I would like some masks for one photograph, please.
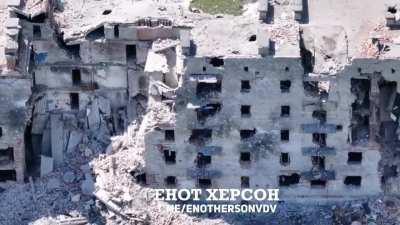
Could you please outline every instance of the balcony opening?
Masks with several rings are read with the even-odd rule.
[[[324,170],[325,168],[325,157],[321,156],[312,156],[311,159],[313,167],[314,168],[318,170]]]
[[[315,144],[319,145],[320,147],[324,147],[326,146],[326,142],[327,134],[325,133],[313,133],[312,136],[312,142]]]
[[[249,105],[242,105],[241,108],[241,117],[250,117],[251,115],[251,106]]]
[[[70,93],[70,102],[71,110],[79,110],[79,93]]]
[[[312,117],[315,119],[319,120],[320,123],[326,123],[327,119],[327,112],[324,110],[315,110],[314,112],[313,110]]]
[[[192,132],[191,136],[189,137],[189,141],[191,144],[198,145],[202,145],[206,144],[206,143],[211,141],[212,137],[212,130],[210,129],[193,129]]]
[[[73,69],[72,72],[72,82],[73,86],[77,86],[81,85],[81,70],[79,69]]]
[[[256,129],[252,129],[254,130],[240,130],[240,136],[241,140],[243,140],[253,137],[256,133]]]
[[[310,182],[311,188],[325,188],[326,186],[327,181],[325,180],[317,179],[319,180],[311,180]]]
[[[196,94],[198,97],[205,96],[215,93],[220,93],[222,88],[222,81],[218,79],[216,83],[212,83],[200,82],[197,84],[196,90]]]
[[[290,115],[290,106],[286,105],[285,106],[281,106],[281,117],[289,117]]]
[[[297,184],[300,182],[300,175],[296,173],[293,174],[289,176],[283,175],[279,176],[279,186],[289,186]]]
[[[41,38],[42,36],[41,27],[38,25],[33,25],[33,38],[36,39],[36,40]]]
[[[196,163],[198,168],[202,168],[206,167],[206,166],[211,164],[212,160],[212,157],[210,155],[206,155],[202,153],[198,153],[196,160]]]
[[[281,93],[288,93],[290,90],[291,85],[291,81],[289,80],[282,80],[284,81],[280,81],[280,85]]]
[[[213,116],[218,112],[221,110],[221,104],[217,103],[213,104],[206,104],[206,105],[199,108],[195,110],[197,114],[197,120],[200,122],[205,122],[208,117],[212,117]]]
[[[288,142],[290,138],[289,130],[281,130],[280,133],[280,138],[282,142]]]
[[[14,170],[0,170],[0,182],[12,181],[16,181],[16,171]]]
[[[171,142],[175,141],[175,134],[174,130],[165,130],[164,137],[165,141],[169,141]]]
[[[241,179],[241,188],[249,188],[250,186],[250,178],[247,176],[242,176]]]
[[[199,178],[197,184],[198,182],[198,187],[201,188],[210,188],[212,187],[212,183],[211,179]]]
[[[286,166],[290,164],[290,158],[289,153],[281,153],[280,158],[280,163],[281,165]]]
[[[250,163],[251,161],[251,153],[249,152],[241,152],[240,155],[240,162],[243,163]]]
[[[119,25],[115,25],[114,28],[114,36],[115,38],[119,38]]]
[[[361,164],[362,160],[362,152],[349,152],[348,155],[348,164]]]
[[[166,186],[176,186],[176,177],[174,176],[168,176],[165,178],[165,182]]]
[[[250,92],[251,87],[250,82],[249,80],[242,80],[241,83],[241,92]]]
[[[136,59],[137,54],[136,45],[126,45],[126,60],[128,64],[130,63],[134,63]]]
[[[220,67],[224,66],[224,59],[216,57],[214,57],[210,59],[209,62],[209,63],[215,67]]]
[[[344,184],[350,186],[354,186],[358,187],[361,186],[361,182],[362,180],[361,176],[347,176],[344,181]]]
[[[176,152],[174,151],[168,150],[164,150],[164,159],[166,164],[175,164],[176,162]]]

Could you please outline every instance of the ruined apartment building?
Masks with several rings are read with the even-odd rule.
[[[2,29],[1,68],[2,104],[1,115],[4,119],[0,126],[0,185],[12,181],[22,181],[30,176],[43,176],[64,165],[81,150],[88,159],[96,152],[105,152],[110,146],[110,137],[126,132],[130,123],[140,124],[134,143],[146,149],[144,171],[130,171],[139,182],[152,187],[205,188],[280,188],[283,197],[324,197],[335,198],[377,195],[385,190],[396,192],[397,164],[384,158],[395,158],[398,141],[398,122],[400,99],[397,89],[399,65],[394,44],[378,37],[367,38],[368,51],[357,54],[352,46],[360,44],[358,40],[351,41],[355,35],[338,25],[318,26],[313,19],[326,12],[313,11],[320,3],[313,1],[287,1],[281,4],[260,0],[256,14],[239,16],[211,16],[183,10],[178,3],[121,0],[121,4],[110,7],[106,1],[88,1],[82,6],[71,0],[66,3],[51,0],[35,1],[9,0],[1,3]],[[398,25],[391,6],[384,5],[386,14],[379,14],[386,22],[384,31],[394,35]],[[332,20],[324,16],[321,23]]]

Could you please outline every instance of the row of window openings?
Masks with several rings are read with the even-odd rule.
[[[220,79],[217,83],[204,83],[202,82],[197,84],[196,90],[196,94],[198,95],[202,95],[207,94],[210,92],[221,92],[222,87],[222,83]],[[286,93],[290,92],[291,85],[291,81],[289,80],[282,80],[284,81],[280,81],[280,87],[281,93]],[[250,92],[251,87],[250,80],[242,80],[241,83],[241,92]]]
[[[206,106],[208,110],[206,113],[199,111],[197,112],[197,116],[198,120],[202,120],[208,115],[213,115],[221,109],[221,105],[219,104],[208,104]],[[326,121],[326,111],[322,110],[317,110],[312,112],[312,117],[320,121],[320,123],[325,123]],[[251,115],[251,106],[249,105],[241,105],[240,111],[242,117],[250,117]],[[289,117],[291,112],[291,108],[287,105],[282,105],[284,106],[281,106],[280,116],[283,117]],[[341,126],[339,125],[337,129],[339,130]]]
[[[194,139],[199,136],[205,136],[202,138],[211,138],[212,134],[212,130],[207,129],[205,130],[200,129],[198,130],[196,129],[192,131],[192,134],[190,139]],[[240,136],[241,140],[244,140],[253,137],[256,133],[256,129],[252,129],[254,130],[240,130]],[[164,133],[164,140],[170,142],[175,141],[175,134],[174,130],[165,130]],[[281,130],[280,135],[281,141],[285,142],[289,141],[289,139],[290,135],[289,130]],[[324,137],[326,140],[326,135],[327,134],[319,134],[321,135],[325,135],[325,136],[321,137],[315,134],[315,138],[319,138],[318,140]],[[313,141],[314,139],[314,134],[313,136]],[[317,142],[321,142],[323,141],[319,141]]]
[[[280,83],[280,87],[281,93],[286,93],[290,92],[291,85],[291,81],[289,80],[281,80]],[[241,83],[241,92],[249,92],[251,88],[250,80],[242,80]]]
[[[282,187],[287,187],[298,184],[300,181],[300,175],[295,173],[296,174],[289,175],[291,176],[283,175],[279,176],[279,186]],[[358,187],[361,186],[362,177],[360,176],[346,176],[343,182],[346,186]],[[319,179],[315,179],[310,181],[310,183],[311,187],[322,188],[326,186],[327,182],[326,180]]]
[[[192,144],[196,139],[211,139],[212,135],[212,130],[208,129],[205,130],[201,129],[196,129],[192,131],[192,134],[189,140]],[[315,144],[319,145],[320,147],[324,147],[328,144],[326,144],[327,134],[325,133],[313,133],[312,136],[312,142]],[[240,130],[240,138],[241,140],[245,140],[252,137],[256,134],[256,129],[251,129],[253,130]],[[165,130],[164,136],[164,140],[170,142],[176,141],[175,140],[175,134],[174,130]],[[290,139],[290,131],[286,129],[280,131],[280,140],[283,142],[288,142]],[[337,130],[341,129],[341,126],[339,125]]]
[[[202,168],[206,166],[211,164],[212,160],[212,156],[203,154],[199,152],[195,160],[197,167]],[[349,164],[361,164],[363,156],[361,152],[348,152],[347,163]],[[164,150],[164,159],[167,164],[176,164],[176,152],[169,150]],[[320,169],[325,169],[325,157],[319,156],[312,156],[311,159],[313,166],[317,166]],[[251,152],[240,152],[240,156],[239,161],[242,163],[249,163],[252,161]],[[280,158],[280,164],[284,166],[288,166],[291,160],[289,153],[281,153]]]
[[[297,174],[293,174],[295,175],[287,176],[283,175],[279,176],[279,186],[284,187],[290,186],[296,184],[300,183],[300,176]],[[360,176],[348,176],[344,179],[343,183],[348,186],[361,186],[362,177]],[[201,188],[211,188],[212,186],[212,180],[207,178],[201,178],[197,179],[197,186]],[[327,182],[326,180],[317,179],[315,180],[311,180],[310,183],[311,187],[325,187]],[[167,176],[164,180],[166,186],[176,186],[177,182],[177,178],[174,176]],[[250,177],[248,176],[241,176],[240,178],[241,184],[241,188],[249,188],[250,186]]]
[[[211,64],[215,67],[223,66],[224,64],[223,59],[213,58],[210,60],[210,64]],[[250,41],[254,41],[256,40],[256,36],[254,35],[252,35],[249,39]],[[244,66],[243,69],[245,72],[249,72],[249,68],[248,66]],[[289,67],[285,67],[285,72],[289,72],[290,70],[290,68]],[[202,69],[204,73],[205,71],[206,73],[207,69],[204,65]],[[255,71],[255,74],[258,75],[259,73],[259,71]]]
[[[199,129],[195,129],[194,131],[193,129],[190,139],[195,139],[196,137],[203,136],[203,138],[211,138],[212,134],[212,130],[206,129],[205,130]],[[240,136],[241,140],[244,140],[253,137],[256,133],[256,129],[252,129],[254,130],[240,130]],[[175,140],[175,134],[174,130],[164,130],[164,140],[170,142],[176,141]],[[281,141],[285,141],[283,142],[289,141],[289,130],[281,130]]]

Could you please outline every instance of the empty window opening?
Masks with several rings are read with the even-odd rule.
[[[322,147],[326,146],[326,142],[327,134],[325,133],[313,133],[312,135],[312,139],[313,143],[318,145]]]
[[[313,111],[312,116],[315,120],[316,119],[320,121],[320,123],[325,123],[327,120],[327,112],[324,110],[315,110],[316,111]]]
[[[392,68],[391,71],[392,75],[393,74],[397,71],[396,70]]]
[[[289,117],[290,115],[290,106],[284,105],[286,106],[281,106],[281,117]]]
[[[290,137],[289,136],[289,130],[281,130],[280,135],[280,137],[281,141],[286,142],[288,142]]]
[[[3,135],[3,130],[1,126],[0,128],[0,137],[4,136]]]
[[[249,92],[251,88],[250,81],[248,80],[242,80],[241,83],[241,92]]]
[[[240,136],[241,140],[247,139],[253,137],[256,133],[256,129],[252,129],[254,130],[240,130]]]
[[[348,155],[348,161],[346,161],[350,164],[360,164],[362,161],[362,153],[360,152],[349,152]]]
[[[12,161],[14,161],[14,153],[13,148],[8,148],[6,149],[0,149],[0,165],[4,165],[10,163]]]
[[[16,171],[14,170],[0,170],[0,182],[11,181],[16,181]]]
[[[347,176],[344,181],[344,184],[347,185],[357,186],[361,186],[361,182],[362,180],[361,176]]]
[[[326,180],[323,180],[319,179],[317,180],[311,180],[310,183],[311,187],[314,188],[322,188],[326,187],[326,182],[327,184]]]
[[[81,83],[81,73],[80,69],[73,69],[72,72],[72,84],[75,86],[79,86]]]
[[[70,102],[71,110],[79,110],[79,94],[77,93],[70,93]]]
[[[249,188],[250,186],[250,178],[247,176],[242,176],[241,179],[241,188]]]
[[[291,83],[291,81],[287,80],[282,80],[284,81],[280,81],[280,88],[282,93],[286,93],[290,91]]]
[[[115,25],[114,28],[114,36],[115,38],[119,38],[119,25]]]
[[[289,153],[281,153],[280,158],[280,164],[284,166],[289,165],[290,163],[290,158]]]
[[[109,9],[105,10],[104,10],[102,14],[103,15],[108,15],[113,11]]]
[[[289,72],[290,70],[290,68],[289,67],[285,67],[285,72]]]
[[[248,66],[246,66],[243,68],[245,72],[248,72],[249,70]]]
[[[176,184],[176,177],[174,176],[167,176],[165,179],[165,184],[168,186],[175,186]]]
[[[209,62],[209,63],[215,67],[219,67],[224,66],[224,59],[216,57],[214,57],[210,59]]]
[[[251,153],[249,152],[241,152],[240,155],[240,162],[244,163],[248,163],[251,162]]]
[[[206,155],[202,153],[198,153],[197,155],[196,162],[198,168],[202,168],[208,166],[206,165],[210,165],[212,161],[212,157],[210,155]]]
[[[212,186],[212,182],[211,179],[205,179],[199,178],[198,181],[198,187],[203,188],[210,188]]]
[[[192,144],[199,145],[203,145],[210,141],[211,141],[212,137],[212,130],[210,129],[193,129],[192,132],[191,136],[189,138],[189,142]]]
[[[136,49],[136,45],[126,45],[126,58],[128,63],[136,60],[136,53],[137,55]]]
[[[206,67],[204,65],[202,68],[203,72],[206,72]]]
[[[164,159],[167,165],[168,164],[175,164],[176,162],[176,152],[174,151],[168,150],[164,150]]]
[[[219,112],[221,108],[221,104],[217,103],[213,104],[208,104],[197,109],[196,110],[197,116],[197,120],[200,122],[205,122],[205,121],[208,117],[212,117],[213,116],[218,112]]]
[[[222,84],[221,80],[219,80],[215,83],[210,83],[200,82],[197,84],[196,91],[197,96],[206,96],[213,93],[221,92]]]
[[[76,58],[80,58],[80,44],[77,44],[73,45],[68,45],[67,44],[66,49],[72,56]]]
[[[343,130],[343,126],[341,125],[337,125],[336,128],[337,131],[342,131]]]
[[[311,159],[313,167],[314,168],[318,170],[324,170],[325,168],[325,157],[321,156],[312,156]]]
[[[241,108],[241,116],[244,117],[250,117],[251,115],[251,106],[249,105],[242,105]]]
[[[289,176],[283,175],[279,176],[279,186],[288,186],[298,184],[300,180],[300,175],[296,173],[293,174]]]
[[[248,40],[250,41],[248,42],[253,42],[257,40],[257,36],[255,35],[251,35]]]
[[[165,135],[164,133],[165,141],[175,141],[175,134],[174,130],[165,130]]]
[[[36,39],[40,39],[42,37],[41,28],[39,25],[33,25],[33,38]]]

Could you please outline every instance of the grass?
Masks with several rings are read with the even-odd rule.
[[[197,8],[206,13],[213,14],[225,14],[238,15],[242,14],[243,4],[243,0],[192,0],[191,3],[191,7],[193,7]]]

